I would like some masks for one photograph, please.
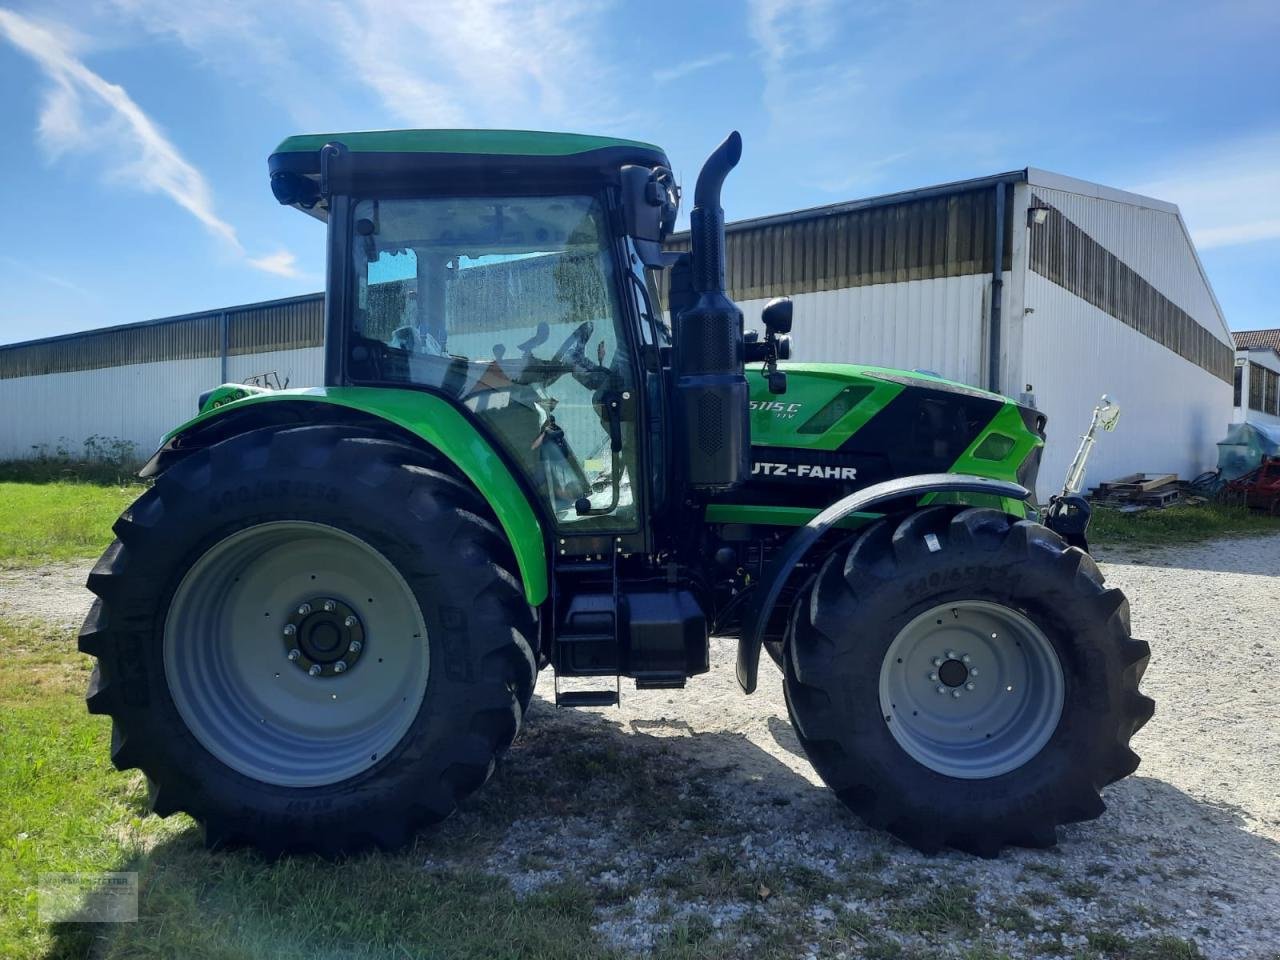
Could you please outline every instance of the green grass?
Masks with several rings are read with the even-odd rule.
[[[0,644],[6,652],[6,668],[0,672],[0,836],[0,956],[14,960],[93,955],[100,960],[185,957],[194,960],[245,960],[266,956],[307,960],[332,957],[569,958],[608,957],[593,941],[595,898],[576,881],[566,880],[517,899],[507,881],[465,864],[432,865],[429,834],[419,847],[397,856],[370,855],[338,864],[298,857],[270,865],[252,852],[205,852],[195,825],[183,815],[163,821],[146,815],[144,779],[137,772],[117,773],[108,762],[109,722],[85,712],[82,699],[91,660],[75,652],[70,634],[33,625],[0,622]],[[37,918],[37,885],[42,872],[137,871],[140,875],[139,923],[42,925]]]
[[[1106,545],[1159,546],[1193,542],[1220,537],[1280,533],[1280,519],[1243,508],[1206,503],[1201,505],[1181,505],[1133,514],[1124,514],[1112,508],[1095,508],[1088,533],[1091,544]]]
[[[142,492],[143,488],[138,482],[122,485],[74,481],[12,482],[0,481],[0,568],[31,567],[54,561],[90,558],[99,554],[112,540],[111,526],[120,512]]]

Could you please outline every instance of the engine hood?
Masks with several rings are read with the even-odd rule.
[[[1045,416],[1004,396],[931,375],[865,365],[791,362],[779,365],[787,372],[788,390],[782,395],[771,394],[761,370],[749,370],[752,470],[747,486],[732,497],[734,501],[820,506],[874,482],[917,474],[954,471],[1033,484],[1044,440]]]
[[[874,416],[884,411],[893,399],[909,389],[914,396],[924,392],[936,394],[940,400],[949,396],[961,405],[989,409],[988,420],[1002,405],[1009,404],[1032,415],[1023,420],[1032,431],[1038,412],[1001,395],[928,374],[864,365],[827,363],[783,362],[779,366],[788,373],[788,390],[783,396],[770,394],[764,375],[758,370],[749,370],[752,444],[837,450]]]

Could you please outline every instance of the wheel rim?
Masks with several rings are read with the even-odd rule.
[[[399,742],[419,711],[427,686],[429,659],[426,628],[415,596],[393,565],[367,542],[332,526],[304,521],[281,521],[255,525],[219,541],[196,561],[176,589],[164,625],[164,663],[168,686],[177,709],[195,738],[226,766],[262,782],[293,787],[326,785],[350,778],[373,765]]]
[[[994,777],[1019,768],[1039,753],[1058,727],[1066,688],[1061,664],[1049,639],[1030,619],[1012,608],[986,601],[968,600],[939,605],[917,616],[900,631],[887,650],[880,673],[879,694],[882,717],[898,744],[914,759],[934,771],[956,778],[977,779]]]

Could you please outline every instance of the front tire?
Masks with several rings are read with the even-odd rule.
[[[991,857],[1006,845],[1047,846],[1055,843],[1057,825],[1096,818],[1105,809],[1098,790],[1136,770],[1139,760],[1128,740],[1153,714],[1153,701],[1137,692],[1150,648],[1130,637],[1128,603],[1118,589],[1105,589],[1093,559],[1043,527],[994,510],[940,506],[876,523],[829,557],[795,612],[784,656],[786,699],[798,737],[822,778],[855,813],[924,851],[950,846]]]
[[[533,620],[516,576],[511,551],[478,495],[427,451],[329,426],[256,430],[193,453],[168,471],[116,521],[116,539],[91,573],[88,586],[98,597],[81,633],[80,648],[98,658],[88,693],[89,710],[112,716],[112,760],[119,769],[141,768],[148,777],[152,807],[160,816],[183,810],[204,824],[208,845],[250,844],[271,855],[307,850],[330,856],[406,844],[418,826],[440,820],[486,780],[519,728],[534,685]]]

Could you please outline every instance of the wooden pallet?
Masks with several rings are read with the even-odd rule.
[[[1152,474],[1138,473],[1100,484],[1089,492],[1089,500],[1100,505],[1128,509],[1139,508],[1143,509],[1162,508],[1178,502],[1182,499],[1184,485],[1175,474]]]

